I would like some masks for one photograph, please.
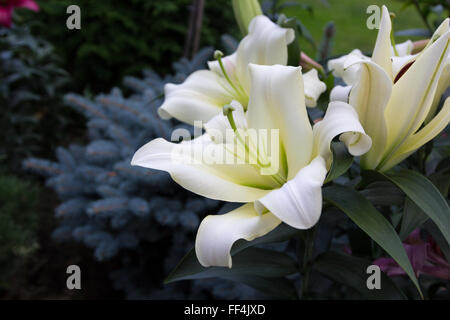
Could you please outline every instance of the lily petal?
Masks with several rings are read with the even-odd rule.
[[[352,106],[342,101],[331,101],[323,120],[316,123],[313,128],[314,140],[314,149],[313,156],[319,155],[327,161],[327,167],[330,163],[332,154],[330,148],[330,144],[334,137],[341,135],[340,140],[344,142],[352,155],[358,156],[363,154],[369,150],[372,143],[371,139],[365,132],[358,119],[358,115]]]
[[[429,111],[435,95],[438,82],[445,66],[446,61],[450,51],[450,31],[447,31],[425,51],[421,53],[404,75],[394,84],[391,97],[385,111],[388,134],[388,138],[387,153],[394,151],[407,137],[415,133],[423,123]]]
[[[249,241],[266,234],[279,225],[281,221],[269,212],[259,215],[255,210],[252,203],[248,203],[228,213],[221,215],[208,215],[202,222],[198,230],[195,245],[196,256],[203,267],[214,266],[232,267],[232,260],[230,251],[235,241],[242,239]]]
[[[435,115],[437,109],[441,100],[442,96],[449,86],[450,84],[450,55],[447,59],[447,61],[443,71],[440,77],[436,90],[435,96],[434,98],[428,114],[425,120],[425,123],[428,123]]]
[[[450,118],[450,98],[447,98],[442,108],[436,116],[424,127],[412,136],[408,137],[405,141],[401,146],[389,159],[380,169],[381,171],[385,171],[391,168],[406,158],[423,145],[438,135],[449,124]]]
[[[438,39],[443,35],[449,30],[450,30],[450,18],[447,17],[440,25],[435,31],[430,39],[430,40],[425,47],[421,52],[423,52],[427,49]]]
[[[387,128],[384,113],[392,92],[392,82],[388,75],[380,66],[370,61],[360,60],[358,63],[362,64],[362,69],[360,73],[360,78],[356,85],[352,88],[349,99],[349,104],[353,106],[357,112],[361,123],[363,124],[365,132],[373,139],[373,144],[371,149],[365,156],[361,158],[361,166],[365,168],[375,168],[380,161],[386,146],[387,140]]]
[[[321,81],[318,76],[318,73],[316,69],[311,69],[311,70],[303,74],[305,101],[307,107],[314,107],[317,105],[317,101],[322,93],[326,91],[327,88],[325,83]]]
[[[336,77],[342,78],[347,85],[354,85],[358,80],[358,73],[360,69],[360,65],[356,64],[349,66],[350,61],[358,61],[362,59],[365,60],[370,60],[370,58],[362,54],[362,52],[358,49],[354,49],[350,54],[334,59],[328,60],[328,69],[332,71],[332,74]]]
[[[412,51],[414,46],[412,41],[411,40],[407,40],[407,41],[395,45],[396,50],[400,57],[406,56],[411,54]],[[395,54],[393,49],[392,48],[391,55],[392,56],[396,55]]]
[[[352,89],[352,86],[343,86],[337,85],[331,90],[330,95],[330,102],[333,101],[341,101],[347,103],[349,102],[349,96]]]
[[[386,73],[392,80],[392,74],[391,53],[392,47],[390,38],[392,25],[391,24],[391,20],[389,12],[386,6],[382,5],[382,14],[379,31],[377,37],[376,43],[374,48],[372,57],[372,61],[379,65]]]
[[[250,89],[250,75],[247,67],[249,63],[264,65],[271,65],[278,64],[287,65],[288,53],[287,47],[295,38],[295,34],[294,30],[280,27],[264,15],[254,17],[249,26],[249,33],[240,43],[237,50],[236,64],[237,68],[237,74],[241,84],[248,93]]]
[[[247,164],[226,164],[224,158],[226,154],[223,145],[217,144],[211,141],[208,135],[204,135],[191,141],[179,143],[172,143],[160,138],[153,140],[142,147],[134,154],[131,164],[154,169],[166,171],[171,175],[172,179],[183,187],[193,192],[212,199],[235,202],[251,202],[266,194],[275,185],[270,183],[270,179],[260,175],[259,171]],[[230,161],[237,162],[235,158]]]
[[[294,67],[277,65],[273,66],[265,66],[250,64],[249,67],[252,83],[247,114],[248,127],[254,129],[279,130],[280,143],[285,152],[289,170],[288,175],[288,180],[294,177],[301,168],[308,164],[311,158],[312,144],[312,130],[306,111],[301,67]]]
[[[173,117],[186,123],[193,124],[195,120],[206,122],[221,111],[223,105],[230,103],[233,99],[239,101],[242,105],[246,106],[248,102],[247,97],[250,87],[250,77],[247,64],[252,63],[267,65],[280,64],[286,65],[288,56],[287,47],[295,38],[295,33],[293,29],[282,28],[263,15],[254,18],[249,26],[249,33],[240,43],[235,53],[222,59],[224,68],[234,87],[228,83],[217,61],[207,62],[211,71],[203,70],[195,72],[187,78],[185,82],[179,85],[167,84],[165,88],[165,101],[157,111],[161,118],[166,119]]]
[[[325,160],[319,155],[308,165],[300,170],[294,178],[286,183],[280,188],[272,191],[265,196],[255,202],[255,207],[258,212],[262,213],[265,207],[268,210],[281,220],[291,226],[298,229],[308,229],[315,225],[320,218],[322,207],[322,192],[321,188],[326,177],[327,171]]]
[[[417,54],[415,55],[407,55],[396,57],[398,56],[393,56],[392,59],[392,68],[393,78],[396,79],[396,77],[399,71],[406,65],[417,58],[418,55]]]
[[[173,117],[179,120],[193,125],[195,121],[207,121],[220,112],[225,104],[230,103],[234,98],[231,89],[226,81],[214,72],[206,70],[202,70],[192,73],[183,83],[178,85],[172,84],[166,84],[165,88],[165,101],[158,110],[159,116],[163,119],[169,119]]]

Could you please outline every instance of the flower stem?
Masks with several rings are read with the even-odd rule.
[[[433,29],[429,23],[425,14],[420,7],[420,6],[417,0],[413,0],[413,3],[416,9],[425,25],[428,30],[431,34],[433,33]]]
[[[299,248],[298,253],[297,251],[298,256],[301,278],[301,286],[300,299],[306,299],[308,295],[308,290],[309,278],[312,265],[312,261],[313,255],[315,238],[316,234],[316,227],[311,227],[313,228],[307,230],[301,235],[299,239],[304,245],[302,247],[300,242],[298,248]],[[301,249],[299,249],[303,247],[303,255]]]

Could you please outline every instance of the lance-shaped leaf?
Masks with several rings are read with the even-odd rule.
[[[346,172],[350,168],[353,161],[353,157],[347,150],[343,143],[332,143],[331,145],[333,162],[324,183],[329,182],[337,178]]]
[[[406,298],[404,294],[386,274],[380,271],[381,278],[380,281],[381,289],[369,290],[367,286],[367,280],[370,274],[367,273],[367,267],[373,264],[372,262],[356,257],[336,252],[330,251],[322,254],[316,259],[313,265],[313,269],[314,269],[328,278],[332,280],[350,287],[354,289],[365,298],[370,299],[393,299],[402,300]]]
[[[277,227],[273,230],[267,234],[261,237],[259,237],[251,241],[247,241],[243,239],[241,239],[234,243],[231,252],[232,256],[244,250],[244,249],[258,245],[269,243],[273,243],[282,242],[290,239],[300,234],[303,230],[296,229],[284,223],[282,223]]]
[[[233,263],[233,268],[217,267],[210,267],[206,268],[200,265],[196,257],[195,250],[191,249],[167,278],[164,283],[169,283],[182,280],[188,280],[210,278],[217,277],[245,284],[264,293],[269,296],[281,299],[296,299],[297,295],[296,290],[292,282],[283,277],[297,272],[298,268],[296,262],[290,257],[282,253],[270,250],[255,248],[249,248],[242,252],[243,248],[240,250],[234,250]],[[272,235],[275,241],[282,240],[291,232],[288,225]],[[260,240],[258,244],[265,243]],[[239,247],[237,242],[235,247]],[[266,238],[268,242],[272,241]]]
[[[404,208],[401,226],[400,231],[400,236],[403,241],[409,236],[409,234],[419,227],[428,220],[428,216],[416,205],[414,203],[410,198],[406,198]]]
[[[397,171],[385,173],[385,174],[374,171],[366,171],[362,173],[364,178],[367,181],[382,180],[387,180],[392,182],[398,187],[433,221],[442,233],[448,243],[450,244],[450,209],[445,199],[439,191],[430,180],[416,171],[402,169]]]
[[[435,224],[431,221],[427,221],[424,225],[425,230],[427,230],[432,236],[438,245],[439,249],[441,250],[445,257],[448,262],[450,263],[450,246],[446,241],[442,234],[438,229]]]
[[[393,227],[373,205],[359,193],[351,188],[343,186],[336,185],[328,187],[323,190],[324,199],[338,208],[348,215],[350,219],[364,231],[400,265],[411,279],[422,296],[423,296],[416,276],[400,239]]]
[[[294,259],[287,255],[276,251],[252,247],[240,252],[233,256],[233,268],[219,267],[203,267],[198,261],[194,248],[186,255],[172,272],[164,282],[168,283],[181,280],[210,278],[217,277],[231,279],[236,276],[255,276],[269,278],[277,278],[292,274],[298,271],[297,264]]]
[[[387,181],[377,181],[370,184],[364,189],[359,192],[374,205],[401,205],[405,202],[405,197],[404,193],[391,183]]]
[[[410,198],[406,198],[404,208],[401,227],[400,232],[400,236],[402,240],[406,239],[411,232],[417,228],[422,226],[429,218]],[[438,173],[435,173],[431,175],[430,174],[429,178],[442,194],[447,194],[450,184],[450,176]],[[442,251],[445,251],[441,248],[448,247],[450,246],[446,241],[439,230],[433,222],[428,223],[433,225],[432,230],[433,230],[432,234],[435,239],[439,238],[438,244]],[[389,183],[391,186],[396,187],[395,185],[387,181],[383,183]],[[397,187],[397,190],[401,191]]]

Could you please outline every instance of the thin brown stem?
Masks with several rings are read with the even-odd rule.
[[[197,52],[199,48],[200,40],[201,36],[202,22],[203,18],[204,6],[205,1],[203,0],[197,0],[196,14],[195,21],[195,30],[193,44],[192,48],[191,57],[193,57]]]
[[[427,20],[427,19],[420,7],[420,6],[417,0],[413,0],[414,5],[420,16],[427,28],[432,34],[433,32],[433,28],[432,28]]]
[[[192,41],[194,32],[195,24],[195,20],[196,10],[197,0],[193,0],[192,4],[189,7],[189,13],[188,26],[185,40],[183,57],[189,58],[189,54],[191,50]]]

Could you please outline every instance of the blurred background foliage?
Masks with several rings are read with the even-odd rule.
[[[187,29],[191,0],[152,1],[144,0],[104,0],[100,1],[82,0],[46,0],[37,1],[42,10],[37,14],[23,9],[20,13],[20,18],[27,22],[35,35],[45,35],[46,39],[53,43],[65,63],[64,68],[72,75],[71,91],[80,92],[87,90],[95,93],[109,90],[113,86],[119,84],[125,75],[138,75],[143,68],[151,66],[158,72],[167,74],[171,69],[171,64],[182,56]],[[237,35],[238,31],[229,0],[205,1],[200,47],[207,45],[219,46],[220,36],[225,33]],[[66,8],[73,3],[81,7],[81,30],[67,30],[66,25],[67,14]]]
[[[152,66],[157,72],[166,73],[170,71],[171,63],[183,55],[190,9],[193,1],[189,0],[157,1],[135,0],[126,1],[112,0],[97,1],[81,0],[47,0],[38,2],[41,8],[38,15],[26,10],[20,10],[19,21],[26,21],[35,35],[44,35],[56,48],[58,53],[65,62],[64,68],[72,75],[71,91],[81,92],[85,90],[95,92],[108,91],[111,86],[118,84],[125,75],[137,75],[145,67]],[[302,42],[302,50],[314,57],[326,25],[331,21],[337,26],[331,56],[347,53],[354,48],[359,48],[364,52],[370,52],[378,30],[369,30],[366,26],[366,10],[369,5],[383,5],[387,1],[379,0],[304,0],[300,1],[278,0],[261,0],[266,15],[271,10],[292,17],[298,18],[310,33],[315,45],[306,40]],[[239,33],[231,9],[230,1],[226,0],[205,1],[200,46],[210,45],[220,48],[220,36],[226,33],[238,37]],[[435,26],[437,12],[435,7],[440,2],[445,11],[445,0],[420,1],[421,14],[417,13],[414,0],[395,0],[388,3],[390,11],[397,14],[394,27],[396,31],[425,28],[421,15],[425,15],[430,26]],[[69,4],[78,4],[82,9],[82,30],[68,30],[65,26],[67,16],[66,9]],[[412,35],[399,36],[398,41],[405,40]]]
[[[29,182],[24,182],[13,176],[2,173],[0,173],[0,291],[8,286],[9,278],[26,260],[27,257],[37,249],[38,245],[35,232],[36,231],[39,217],[35,213],[34,208],[38,199],[38,188]]]
[[[389,11],[393,12],[397,15],[394,21],[394,31],[398,31],[406,29],[421,28],[425,27],[419,15],[413,6],[405,6],[404,2],[397,0],[392,1],[374,0],[304,0],[300,1],[283,1],[286,5],[280,11],[290,17],[297,17],[310,32],[317,45],[318,45],[324,31],[325,27],[331,20],[336,27],[336,31],[333,43],[333,49],[330,56],[336,56],[349,53],[353,48],[358,48],[364,52],[370,53],[373,47],[377,34],[377,29],[370,30],[366,26],[366,21],[369,16],[366,12],[367,6],[374,5],[381,6],[384,4],[388,6]],[[314,49],[307,41],[303,41],[302,50],[312,57],[316,56]],[[398,37],[397,42],[398,43],[414,37]],[[294,5],[296,3],[302,5]]]
[[[71,121],[68,119],[76,114],[61,104],[61,98],[64,87],[69,82],[69,74],[61,68],[62,61],[55,53],[52,45],[44,39],[32,36],[27,27],[14,26],[12,29],[0,28],[0,103],[2,110],[0,117],[0,125],[2,129],[2,134],[0,138],[0,164],[7,167],[16,172],[20,167],[20,159],[35,154],[48,154],[57,145],[63,142],[62,136],[54,134],[55,130],[59,132],[64,131]]]

